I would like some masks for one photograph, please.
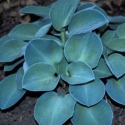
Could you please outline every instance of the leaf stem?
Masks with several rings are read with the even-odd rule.
[[[65,31],[65,28],[62,28],[61,31],[61,40],[64,45],[66,41]]]

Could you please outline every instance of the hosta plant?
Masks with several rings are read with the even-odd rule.
[[[9,34],[0,39],[0,62],[4,62],[4,71],[9,72],[13,70],[13,74],[5,77],[5,79],[0,82],[0,107],[2,111],[9,108],[19,101],[26,92],[26,91],[39,92],[44,92],[37,101],[34,110],[34,116],[39,125],[63,125],[69,118],[73,125],[112,125],[113,113],[109,103],[109,99],[114,101],[122,105],[125,105],[125,74],[125,58],[124,54],[125,50],[125,17],[119,16],[112,17],[107,15],[105,11],[98,6],[88,2],[80,2],[80,0],[58,0],[50,6],[45,7],[41,6],[28,6],[21,9],[20,12],[27,14],[33,14],[39,16],[39,20],[33,22],[20,24],[13,28]]]

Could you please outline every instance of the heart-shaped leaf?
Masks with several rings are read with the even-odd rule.
[[[25,50],[25,46],[28,44],[20,40],[12,40],[14,39],[10,40],[3,44],[0,48],[0,62],[10,62],[16,59],[17,58],[22,57],[20,56],[24,55]]]
[[[109,79],[106,85],[106,90],[109,96],[115,101],[123,105],[125,105],[125,97],[124,99],[125,91],[125,76],[122,77],[117,80],[115,79]]]
[[[30,23],[26,23],[28,24],[20,24],[13,28],[11,32],[9,34],[10,37],[14,39],[26,40],[30,40],[33,39],[36,33],[39,29],[40,27],[37,25]]]
[[[71,117],[72,117],[72,116],[74,112],[74,107],[76,103],[76,101],[68,94],[64,95],[60,95],[54,92],[48,92],[44,94],[38,99],[38,100],[35,106],[34,112],[35,114],[35,118],[37,122],[41,125],[61,125],[65,122]]]
[[[42,38],[44,39],[35,39],[29,42],[29,43],[26,49],[25,54],[25,59],[28,65],[29,66],[30,66],[36,63],[41,62],[47,63],[52,65],[55,66],[55,64],[59,63],[62,60],[63,54],[62,48],[54,41],[53,40],[49,40]]]
[[[15,79],[16,81],[16,76],[17,75],[13,74],[7,77],[3,80],[0,82],[0,108],[2,109],[6,109],[12,106],[20,100],[25,93],[26,92],[25,90],[21,90],[17,89]]]
[[[24,75],[23,80],[23,88],[24,88],[31,91],[49,91],[54,89],[57,85],[59,81],[60,77],[56,72],[55,68],[48,64],[41,63],[37,63],[35,64],[28,68],[28,69]],[[57,75],[59,76],[56,76]]]
[[[98,65],[93,71],[96,78],[103,78],[111,76],[112,74],[105,62],[104,59],[101,58]]]
[[[120,54],[116,53],[113,53],[115,54],[110,54],[112,55],[108,56],[108,59],[109,67],[113,74],[118,78],[124,74],[125,72],[125,57]]]
[[[20,10],[20,13],[33,14],[44,17],[49,16],[49,8],[48,7],[38,6],[27,6],[23,8]]]
[[[95,105],[91,107],[86,107],[81,105],[77,103],[75,109],[73,117],[71,121],[72,121],[73,125],[101,125],[99,124],[104,125],[111,125],[113,117],[113,114],[111,108],[109,104],[103,100],[102,101]]]
[[[73,98],[80,103],[84,105],[89,107],[90,106],[94,105],[100,101],[104,97],[105,93],[105,87],[101,80],[97,79],[95,79],[95,80],[89,83],[80,85],[76,85],[72,86],[70,84],[69,91],[70,93]]]
[[[94,30],[108,23],[108,21],[104,15],[100,12],[98,10],[92,9],[86,9],[88,10],[83,10],[78,12],[75,14],[74,15],[68,27],[69,32],[69,36],[71,36],[75,34],[77,34],[86,33],[86,32]]]
[[[52,21],[52,24],[57,31],[58,31],[62,30],[60,29],[68,25],[71,20],[72,17],[80,1],[81,0],[60,0],[56,1],[56,3],[51,7],[50,12],[50,17]]]
[[[67,66],[66,71],[67,69],[66,74],[62,74],[61,77],[62,79],[70,84],[74,84],[72,85],[77,84],[79,84],[88,82],[94,79],[94,75],[92,70],[86,63],[79,61],[75,62],[73,62]]]
[[[102,54],[103,48],[101,41],[96,35],[90,32],[89,33],[83,34],[78,34],[70,37],[67,41],[64,48],[64,53],[66,58],[69,62],[76,61],[82,61],[86,63],[92,67],[92,68],[96,67]]]

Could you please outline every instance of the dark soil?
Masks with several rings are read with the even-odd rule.
[[[32,20],[36,20],[34,19],[38,17],[36,17],[27,15],[22,15],[17,12],[21,9],[19,8],[21,8],[28,5],[45,5],[43,6],[49,5],[56,0],[14,0],[10,0],[10,4],[7,3],[6,0],[0,0],[0,37],[1,37],[8,33],[13,27],[22,22],[28,22]],[[23,98],[15,105],[9,109],[4,111],[0,111],[0,125],[38,125],[34,118],[34,106],[38,98],[41,94],[42,93],[37,93],[27,92]],[[102,6],[106,11],[108,14],[113,15],[125,15],[125,1],[123,0],[105,0]],[[125,125],[125,107],[115,103],[116,102],[111,101],[110,103],[112,107],[114,113],[114,117],[112,125]],[[4,77],[5,76],[3,70],[2,64],[0,64],[0,79],[1,81]],[[98,0],[85,0],[88,1],[96,2]],[[65,125],[70,125],[72,124],[68,121]]]

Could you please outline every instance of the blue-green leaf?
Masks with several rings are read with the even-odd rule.
[[[68,65],[68,63],[65,57],[64,56],[58,65],[58,70],[59,74],[66,74],[67,70],[66,72],[66,69]]]
[[[123,16],[115,16],[111,17],[113,16],[108,16],[108,19],[110,23],[121,23],[125,22],[125,17]]]
[[[49,8],[48,7],[38,6],[27,6],[23,8],[20,10],[20,13],[32,14],[44,17],[49,16]]]
[[[16,77],[16,85],[18,89],[22,90],[22,79],[23,81],[24,71],[22,66],[17,72]]]
[[[104,59],[101,58],[98,65],[93,71],[96,78],[103,78],[111,76],[112,74],[105,62]]]
[[[92,8],[95,6],[93,3],[89,2],[83,3],[85,2],[81,3],[81,6],[80,4],[77,10],[78,11],[79,11]]]
[[[78,10],[79,11],[87,9],[94,9],[99,11],[103,14],[104,14],[107,19],[107,14],[106,13],[103,9],[98,6],[97,6],[94,4],[90,2],[87,2],[82,4],[78,7],[77,11]]]
[[[10,40],[3,44],[0,48],[0,62],[10,62],[24,55],[25,50],[25,46],[28,44],[20,40],[12,40],[14,39]]]
[[[113,74],[118,78],[124,74],[125,72],[125,57],[120,54],[116,53],[113,53],[115,54],[110,54],[112,55],[108,56],[108,59],[109,67]]]
[[[41,18],[38,20],[34,22],[32,23],[41,27],[47,24],[51,23],[51,21],[49,17],[44,17],[46,18]]]
[[[119,38],[125,38],[125,23],[124,23],[120,25],[119,25],[117,29],[117,34]]]
[[[23,58],[19,59],[21,58],[18,59],[11,62],[8,62],[4,64],[4,71],[10,71],[17,67],[19,65],[25,60]]]
[[[12,39],[7,35],[3,36],[0,40],[0,47],[9,40]]]
[[[25,55],[25,59],[29,67],[30,66],[33,64],[40,62],[42,62],[50,64],[54,66],[62,60],[63,54],[62,48],[54,41],[53,40],[49,40],[43,38],[39,39],[35,39],[29,42],[29,43],[26,49]]]
[[[108,23],[108,21],[104,15],[100,12],[98,10],[92,9],[86,9],[88,10],[83,10],[78,12],[75,14],[74,15],[68,27],[69,32],[69,36],[76,34],[86,33],[86,32],[94,30]]]
[[[25,93],[26,92],[25,90],[21,90],[17,89],[15,81],[16,79],[16,75],[14,74],[12,75],[11,75],[7,77],[2,81],[0,83],[0,108],[2,109],[6,109],[12,106],[20,100]]]
[[[86,84],[78,85],[71,86],[70,84],[69,91],[70,93],[73,98],[80,103],[84,105],[89,107],[90,106],[94,105],[100,101],[104,97],[105,93],[105,87],[102,81],[98,79],[95,79],[95,80]]]
[[[42,38],[49,40],[52,40],[58,43],[58,46],[59,44],[62,48],[64,46],[62,42],[61,43],[60,39],[54,36],[50,35],[44,35]]]
[[[38,99],[38,100],[35,106],[34,112],[35,114],[35,118],[37,122],[41,125],[61,125],[65,122],[71,117],[72,117],[72,116],[74,112],[74,107],[76,103],[76,101],[68,94],[64,95],[60,95],[54,92],[48,92],[44,94]]]
[[[108,45],[108,43],[112,40],[119,37],[117,36],[116,31],[113,31],[109,30],[107,31],[103,34],[103,35],[101,39],[102,39],[103,44]]]
[[[81,0],[59,0],[51,7],[50,12],[50,17],[52,21],[52,24],[57,31],[58,31],[62,30],[60,29],[68,25],[71,20],[72,17],[80,1]]]
[[[86,63],[92,67],[92,68],[96,67],[102,54],[103,48],[101,41],[98,36],[93,33],[89,32],[90,33],[82,34],[78,34],[70,37],[67,41],[64,48],[64,53],[66,57],[66,58],[69,62],[76,61],[82,61]]]
[[[121,52],[125,52],[125,38],[115,38],[117,39],[110,40],[110,41],[107,45],[110,49]]]
[[[107,20],[108,16],[104,10],[98,6],[94,5],[96,6],[93,6],[93,9],[100,11],[106,18]]]
[[[43,26],[36,32],[35,37],[38,38],[42,37],[42,36],[46,35],[46,34],[49,30],[51,27],[51,23],[50,23],[48,24],[47,24]]]
[[[28,68],[28,69],[24,75],[23,80],[23,88],[24,88],[31,91],[49,91],[54,89],[57,85],[59,81],[60,77],[61,76],[56,73],[56,72],[55,68],[48,64],[41,63],[37,63],[35,64]],[[57,77],[56,74],[58,75]]]
[[[27,71],[29,67],[26,61],[24,61],[23,66],[24,73]]]
[[[91,107],[86,107],[81,105],[77,103],[75,109],[73,117],[71,121],[72,121],[73,125],[111,125],[113,117],[113,114],[111,108],[109,104],[103,100],[102,101],[95,105]]]
[[[115,101],[123,105],[125,105],[125,96],[124,98],[125,92],[125,76],[122,77],[117,80],[112,78],[113,79],[109,79],[106,85],[106,90],[109,96]]]
[[[74,84],[72,85],[76,84],[79,84],[88,82],[94,79],[94,75],[92,70],[86,63],[79,61],[75,61],[77,62],[73,62],[67,66],[66,71],[67,69],[66,74],[62,74],[61,77],[62,79],[70,84]]]
[[[28,24],[20,24],[13,28],[11,32],[9,34],[10,37],[14,39],[25,40],[29,40],[33,39],[36,33],[39,29],[40,27],[37,25],[30,23],[26,23]]]

